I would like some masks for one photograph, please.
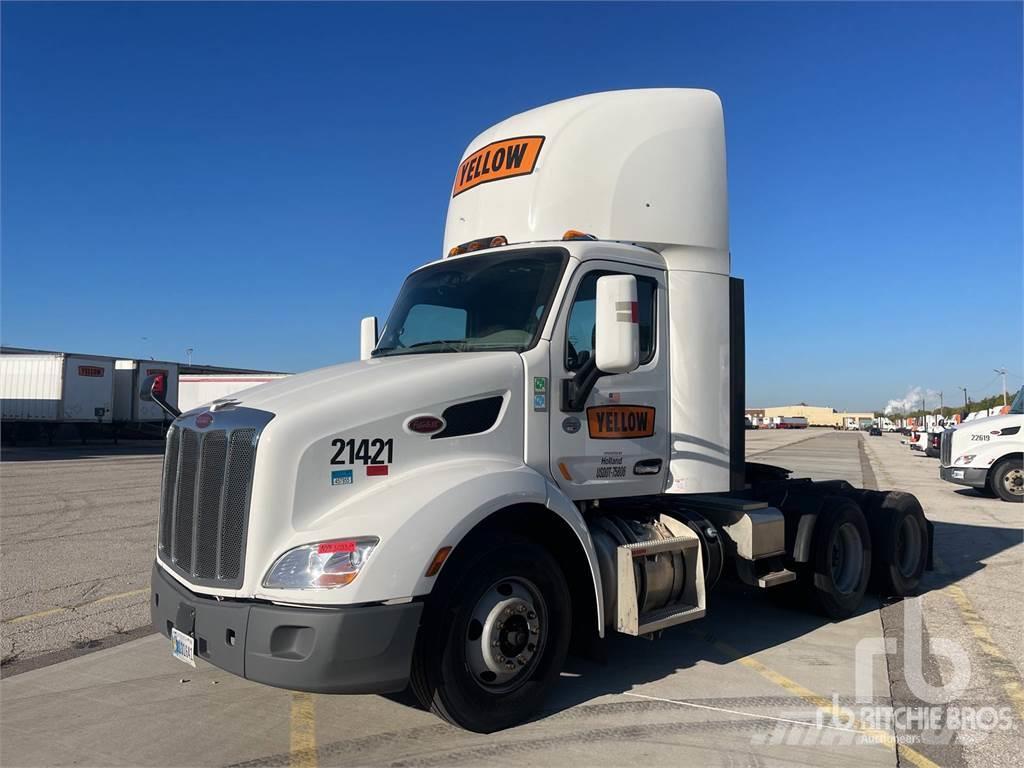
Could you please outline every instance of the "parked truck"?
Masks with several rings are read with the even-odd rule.
[[[471,142],[455,171],[441,255],[408,276],[379,335],[374,318],[363,320],[361,359],[255,387],[177,416],[167,438],[151,608],[154,627],[171,639],[170,652],[187,663],[207,662],[252,680],[295,690],[344,693],[411,691],[440,718],[485,733],[521,722],[536,712],[557,679],[570,646],[584,653],[611,632],[645,637],[706,615],[716,583],[727,575],[759,589],[802,589],[807,607],[839,620],[856,612],[869,585],[889,596],[914,591],[930,554],[931,527],[910,494],[860,490],[844,482],[795,479],[784,469],[744,461],[744,320],[742,280],[730,276],[724,128],[720,100],[709,90],[658,89],[588,95],[534,109],[496,124]]]
[[[808,419],[805,417],[779,417],[773,421],[775,428],[780,429],[804,429],[808,428]]]
[[[961,485],[972,487],[989,496],[997,496],[1007,502],[1024,502],[1024,436],[1020,433],[1024,425],[1024,387],[1017,393],[1007,413],[969,420],[955,427],[946,429],[941,435],[940,472],[941,479]]]
[[[113,415],[114,387],[114,360],[110,358],[59,353],[0,354],[0,406],[5,440],[31,439],[42,435],[51,438],[62,424],[77,425],[83,437],[91,425],[111,423]]]

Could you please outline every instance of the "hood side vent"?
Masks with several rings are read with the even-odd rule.
[[[503,400],[503,396],[492,396],[450,406],[443,412],[442,417],[446,423],[445,429],[431,436],[432,440],[464,436],[486,432],[494,426],[500,413]]]

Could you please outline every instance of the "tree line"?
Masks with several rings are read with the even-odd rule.
[[[918,418],[928,415],[940,414],[944,417],[951,417],[956,413],[964,414],[964,407],[962,403],[958,405],[946,406],[940,408],[932,408],[927,410],[919,409],[906,412],[898,411],[889,414],[889,418]],[[968,413],[1003,406],[1003,396],[1001,392],[987,397],[980,400],[970,399]],[[1007,404],[1011,402],[1016,393],[1008,393]],[[876,411],[874,416],[879,417],[885,416],[884,412]]]

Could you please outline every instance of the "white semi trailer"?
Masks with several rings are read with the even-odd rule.
[[[551,104],[510,118],[472,140],[456,170],[441,257],[409,274],[378,339],[375,319],[363,321],[363,358],[247,390],[178,416],[168,435],[151,609],[154,628],[171,638],[171,652],[190,664],[198,658],[249,679],[297,690],[363,693],[411,689],[437,715],[471,730],[492,731],[520,722],[535,712],[556,680],[571,643],[582,649],[611,632],[646,636],[704,616],[723,572],[764,590],[790,583],[805,590],[807,605],[839,620],[856,611],[869,584],[891,596],[914,591],[929,556],[931,534],[919,504],[911,495],[857,490],[841,481],[792,480],[784,469],[744,462],[744,326],[742,282],[730,273],[724,129],[720,100],[710,91],[665,89],[602,93]]]
[[[197,374],[182,374],[179,378],[179,408],[184,412],[221,398],[226,397],[250,388],[286,377],[289,374],[278,374],[201,373]]]
[[[10,441],[35,437],[42,432],[52,437],[61,424],[74,424],[85,430],[91,425],[112,423],[114,401],[114,362],[111,358],[60,353],[0,354],[0,411],[2,415],[4,438]]]

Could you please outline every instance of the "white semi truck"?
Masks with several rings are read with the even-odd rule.
[[[984,494],[997,497],[1010,502],[1024,502],[1024,436],[1020,433],[1024,425],[1024,387],[1015,396],[1008,413],[969,420],[942,433],[940,455],[940,477],[946,481],[975,488]]]
[[[710,91],[665,89],[601,93],[558,102],[507,119],[473,139],[455,172],[441,258],[410,273],[379,336],[374,318],[362,322],[362,359],[256,387],[177,416],[168,435],[151,609],[154,627],[172,639],[171,652],[190,664],[199,659],[263,684],[308,691],[367,693],[412,689],[424,706],[462,727],[487,733],[531,717],[555,683],[570,645],[584,651],[610,632],[645,636],[704,616],[719,578],[737,578],[758,588],[803,588],[808,606],[838,620],[856,611],[869,584],[890,596],[913,592],[930,555],[931,527],[909,494],[857,490],[847,483],[789,479],[787,470],[744,462],[744,322],[742,281],[730,276],[724,129],[720,100]]]

